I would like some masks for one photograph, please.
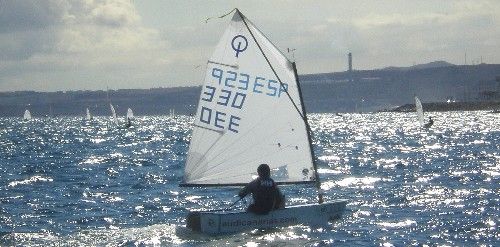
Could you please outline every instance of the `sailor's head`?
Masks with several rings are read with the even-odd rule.
[[[270,176],[270,169],[268,165],[266,164],[263,164],[259,165],[259,166],[257,170],[259,177],[264,178],[269,178]]]

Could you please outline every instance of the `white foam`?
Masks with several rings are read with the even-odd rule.
[[[52,178],[48,177],[48,178],[36,175],[37,176],[33,176],[28,179],[17,181],[13,181],[8,184],[9,187],[14,187],[18,185],[24,185],[31,184],[37,182],[52,182],[53,180]]]

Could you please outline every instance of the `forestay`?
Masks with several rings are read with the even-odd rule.
[[[280,183],[296,183],[311,182],[315,180],[311,149],[308,139],[301,99],[292,63],[244,16],[237,9],[228,27],[225,31],[207,65],[204,83],[199,101],[189,150],[185,168],[184,185],[235,185],[244,184],[255,178],[257,165],[265,162],[271,167],[273,178]]]
[[[422,127],[424,124],[424,119],[423,108],[421,102],[418,97],[415,96],[415,103],[416,111],[418,119],[419,122]]]

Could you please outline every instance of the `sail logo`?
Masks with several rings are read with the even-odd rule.
[[[246,50],[248,46],[248,42],[245,36],[241,35],[236,35],[232,40],[231,45],[234,51],[236,52],[235,56],[238,57],[240,52],[242,52]]]

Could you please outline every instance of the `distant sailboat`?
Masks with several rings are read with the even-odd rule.
[[[170,109],[169,114],[170,117],[173,118],[175,117],[175,109]]]
[[[288,60],[240,11],[236,9],[229,26],[224,33],[207,65],[205,80],[199,100],[186,162],[182,186],[196,186],[200,187],[244,185],[256,177],[256,169],[259,164],[267,164],[271,167],[273,179],[280,184],[315,184],[318,190],[318,203],[296,205],[271,211],[266,215],[258,215],[244,211],[192,211],[188,214],[186,222],[188,228],[210,234],[228,233],[260,228],[280,227],[298,224],[324,224],[329,220],[340,218],[348,201],[340,199],[323,202],[318,173],[311,142],[310,131],[300,89],[295,63]]]
[[[429,117],[429,122],[427,123],[425,123],[424,119],[424,115],[422,103],[421,102],[417,96],[415,96],[415,102],[416,112],[420,126],[425,128],[429,128],[433,125],[433,121],[431,117]]]
[[[86,120],[92,120],[92,117],[88,108],[86,108]]]
[[[126,116],[128,119],[133,119],[134,117],[134,116],[133,112],[131,108],[128,108]]]
[[[31,120],[32,118],[32,117],[30,112],[27,108],[24,113],[23,119],[26,120]]]
[[[110,107],[113,120],[116,125],[118,125],[118,121],[115,109],[111,103],[110,102]]]
[[[54,118],[53,109],[52,110],[52,105],[50,105],[49,108],[49,113],[48,117],[50,118]]]
[[[422,104],[418,97],[416,95],[415,97],[415,104],[417,117],[420,124],[422,127],[424,124],[424,116]]]

